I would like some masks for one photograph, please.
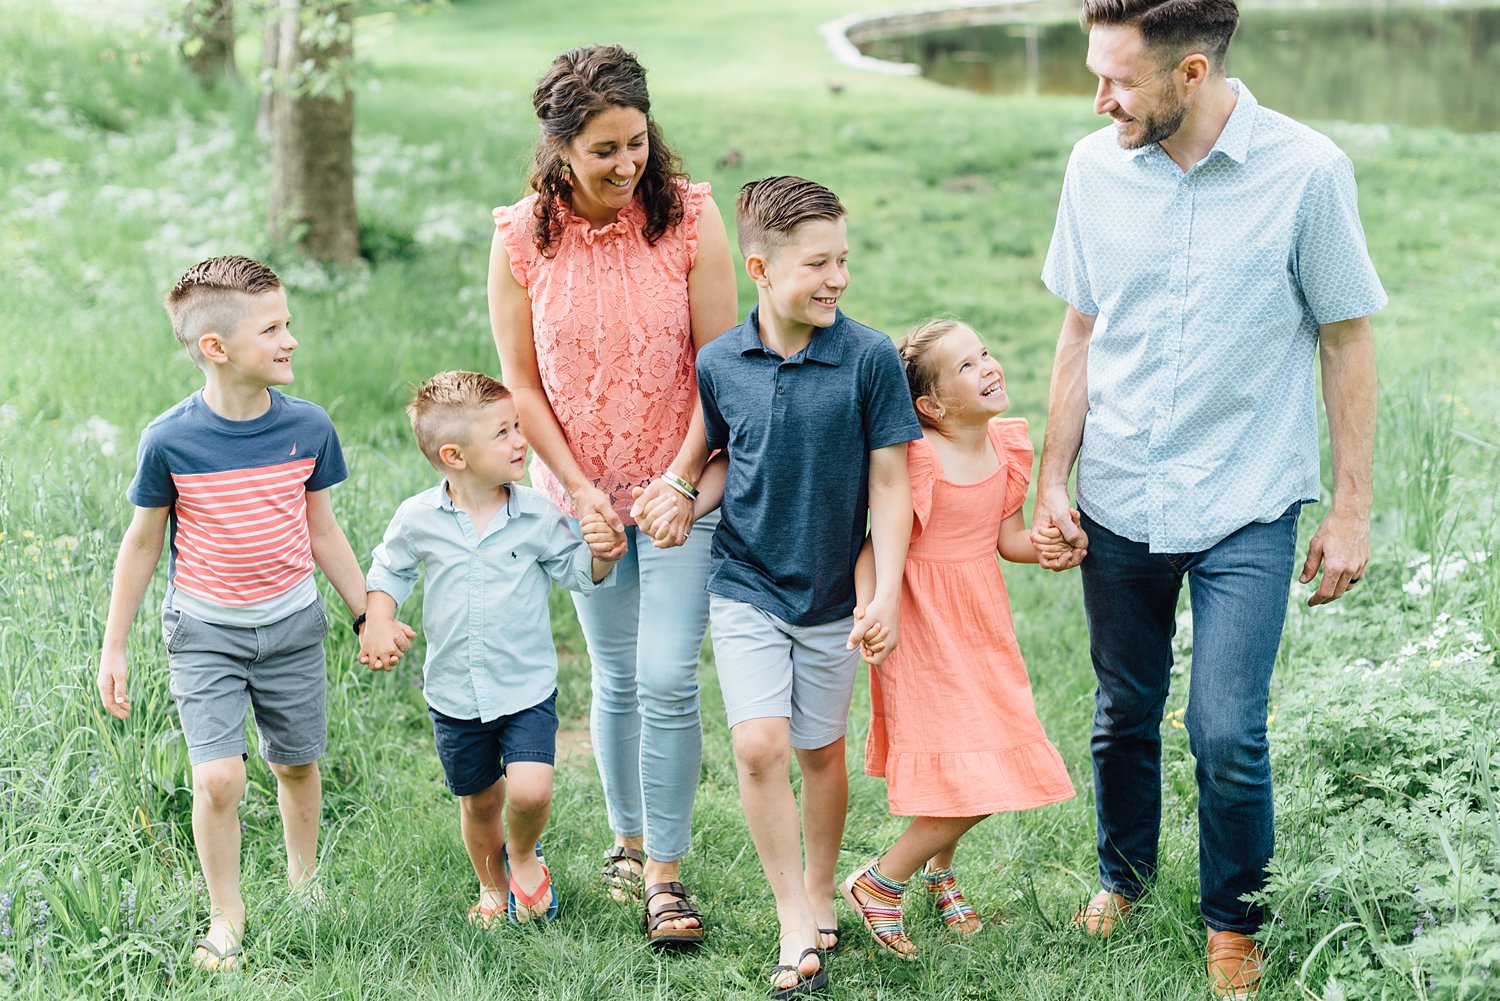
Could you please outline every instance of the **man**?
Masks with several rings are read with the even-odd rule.
[[[1273,845],[1272,798],[1266,725],[1269,686],[1293,572],[1299,507],[1320,497],[1314,357],[1320,355],[1334,466],[1334,497],[1301,569],[1303,583],[1324,572],[1310,605],[1336,600],[1357,583],[1367,562],[1376,386],[1369,315],[1387,302],[1366,251],[1350,161],[1325,137],[1259,105],[1246,87],[1225,75],[1225,57],[1239,18],[1234,0],[1083,0],[1091,71],[1100,79],[1094,109],[1114,124],[1078,142],[1070,159],[1043,281],[1069,304],[1057,348],[1033,529],[1038,538],[1054,526],[1076,547],[1054,570],[1081,563],[1097,688],[1092,742],[1101,889],[1074,919],[1090,935],[1110,935],[1155,875],[1160,817],[1160,725],[1168,689],[1177,596],[1185,574],[1193,611],[1194,651],[1186,721],[1199,785],[1201,911],[1208,927],[1207,972],[1219,997],[1249,997],[1259,984],[1262,958],[1253,938],[1262,914],[1242,897],[1261,889]],[[1070,518],[1067,480],[1076,457],[1080,526]]]

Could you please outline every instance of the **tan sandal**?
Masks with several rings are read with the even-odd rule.
[[[1133,902],[1122,895],[1105,890],[1100,890],[1076,913],[1072,920],[1073,925],[1082,930],[1087,936],[1103,939],[1109,937],[1130,912]]]

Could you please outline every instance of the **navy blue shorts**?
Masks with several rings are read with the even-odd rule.
[[[471,796],[485,791],[503,776],[507,765],[518,762],[554,763],[558,719],[555,707],[557,694],[555,689],[551,696],[536,706],[489,721],[454,719],[428,706],[433,721],[436,748],[445,776],[445,786],[457,796]]]

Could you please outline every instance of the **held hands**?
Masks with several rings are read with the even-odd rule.
[[[1309,583],[1316,575],[1321,565],[1323,573],[1320,585],[1306,603],[1311,607],[1337,600],[1364,575],[1370,554],[1368,517],[1344,514],[1335,509],[1326,516],[1311,540],[1307,557],[1299,579],[1301,583]]]
[[[394,619],[367,619],[359,635],[361,652],[358,657],[359,663],[367,665],[370,670],[391,670],[400,660],[402,655],[410,649],[416,632],[404,623]]]
[[[129,717],[131,706],[126,689],[127,667],[124,655],[105,652],[101,657],[97,678],[97,687],[106,710],[121,721]]]
[[[1080,526],[1080,513],[1071,507],[1065,491],[1044,493],[1039,492],[1033,517],[1031,539],[1037,551],[1039,564],[1044,568],[1060,572],[1078,566],[1087,554],[1088,538]]]
[[[592,484],[588,484],[572,494],[581,530],[595,558],[608,562],[617,561],[626,553],[627,545],[623,522],[613,508],[607,495]],[[590,525],[597,540],[604,540],[596,524],[602,521],[613,540],[610,545],[600,548],[589,539]]]
[[[611,523],[596,510],[587,514],[580,513],[580,531],[594,558],[602,562],[616,562],[624,553],[627,543],[623,528]]]
[[[866,603],[860,603],[854,610],[854,624],[846,644],[846,649],[853,650],[858,647],[863,658],[872,666],[879,666],[898,645],[898,601],[878,597]]]
[[[632,494],[634,499],[631,514],[639,529],[652,537],[655,548],[667,548],[683,545],[693,524],[693,503],[686,497],[659,477],[644,488],[632,488]]]

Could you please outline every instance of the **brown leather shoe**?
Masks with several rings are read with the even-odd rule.
[[[1264,958],[1258,943],[1250,936],[1234,932],[1209,930],[1207,941],[1207,971],[1215,998],[1232,999],[1248,999],[1256,994],[1263,971]]]
[[[1105,890],[1100,890],[1074,915],[1072,924],[1090,937],[1105,938],[1112,934],[1116,926],[1126,918],[1132,906],[1132,902],[1121,895]]]

